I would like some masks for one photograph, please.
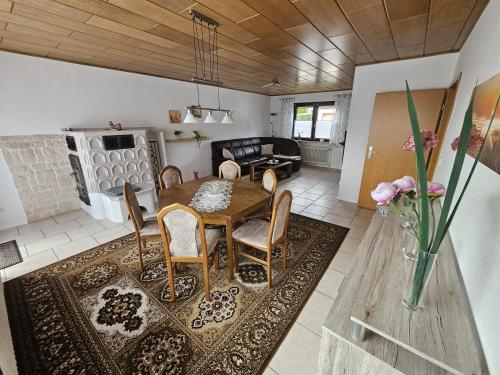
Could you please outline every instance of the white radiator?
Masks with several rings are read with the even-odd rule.
[[[330,156],[331,148],[328,143],[312,142],[305,142],[300,142],[301,147],[301,151],[303,162],[309,164],[318,166],[329,167],[330,161]]]

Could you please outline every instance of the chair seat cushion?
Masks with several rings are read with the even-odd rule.
[[[236,241],[241,242],[250,246],[261,248],[267,248],[268,242],[268,238],[270,227],[270,223],[260,219],[254,219],[247,222],[234,231],[232,236]]]
[[[214,250],[217,243],[221,236],[221,230],[219,229],[212,229],[206,228],[205,230],[205,234],[207,246],[207,252],[209,256],[213,253]],[[202,253],[201,240],[199,236],[199,231],[196,231],[196,238],[198,253],[199,256],[202,256]]]
[[[152,218],[144,221],[144,225],[140,231],[140,235],[144,236],[151,235],[159,235],[160,233],[159,227],[156,218]]]

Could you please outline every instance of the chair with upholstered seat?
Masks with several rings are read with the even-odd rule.
[[[124,196],[129,215],[135,230],[139,257],[140,261],[141,269],[144,270],[144,266],[142,250],[146,247],[146,242],[149,237],[154,236],[158,236],[160,232],[157,222],[155,218],[144,219],[142,212],[135,193],[130,183],[125,182],[123,189]]]
[[[181,173],[180,169],[172,165],[168,165],[162,169],[159,175],[160,188],[161,190],[178,185],[183,183],[182,173]]]
[[[170,301],[175,301],[174,271],[175,263],[202,263],[205,286],[205,300],[210,301],[209,269],[211,261],[215,260],[216,268],[219,269],[219,259],[218,242],[222,232],[218,229],[212,229],[206,228],[202,216],[196,211],[190,207],[176,203],[163,208],[157,216],[157,221],[160,228],[168,271],[168,279],[170,291]]]
[[[292,195],[290,191],[285,190],[274,203],[270,222],[260,219],[252,219],[245,223],[232,233],[235,249],[235,263],[238,264],[240,255],[250,259],[267,267],[267,275],[268,287],[272,288],[272,252],[274,248],[281,246],[283,261],[283,269],[287,268],[287,254],[288,250],[287,235],[289,217],[292,200]],[[266,254],[266,260],[239,250],[242,243]]]
[[[219,178],[222,179],[230,179],[228,180],[237,179],[241,179],[241,168],[239,164],[231,160],[228,160],[219,165]]]
[[[269,206],[264,209],[261,213],[248,216],[242,219],[242,221],[246,221],[257,218],[263,218],[269,220],[271,216],[274,201],[277,187],[277,178],[275,172],[271,169],[266,169],[262,177],[262,186],[261,184],[262,189],[271,195],[271,198],[269,202]]]

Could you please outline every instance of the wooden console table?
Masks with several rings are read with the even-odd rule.
[[[430,281],[424,310],[412,313],[402,306],[401,299],[406,276],[410,271],[411,261],[404,259],[401,248],[402,231],[399,218],[394,215],[384,218],[376,213],[362,241],[351,272],[344,281],[338,297],[323,326],[320,354],[320,375],[336,374],[369,375],[396,374],[439,374],[474,375],[489,374],[451,242],[447,236],[440,250],[436,267]]]

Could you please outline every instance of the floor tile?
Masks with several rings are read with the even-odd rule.
[[[22,245],[32,243],[41,240],[45,238],[44,234],[39,230],[33,230],[35,231],[26,232],[14,238],[16,241],[18,245]]]
[[[87,236],[106,230],[106,228],[97,222],[83,226],[67,231],[67,235],[69,236],[72,241],[76,241]]]
[[[79,224],[83,226],[86,225],[91,224],[99,221],[96,219],[89,215],[86,216],[85,216],[78,218],[75,219]]]
[[[323,216],[311,213],[304,210],[304,211],[301,212],[300,215],[315,219],[320,220],[324,219],[323,218]]]
[[[48,250],[27,258],[23,260],[23,262],[12,266],[5,269],[6,279],[10,280],[16,277],[20,276],[58,261],[58,258],[52,250]]]
[[[357,204],[357,203],[350,202],[339,200],[337,205],[345,208],[352,209],[357,209],[359,208]]]
[[[89,216],[85,211],[80,209],[55,216],[54,219],[57,223],[63,223],[68,221],[73,220],[87,216]]]
[[[321,197],[321,194],[317,194],[308,192],[307,191],[299,195],[300,198],[311,199],[311,200],[315,200]]]
[[[46,237],[49,237],[57,234],[66,232],[75,228],[77,228],[81,227],[79,223],[74,220],[71,220],[60,223],[40,228]]]
[[[112,228],[118,226],[119,226],[123,223],[117,222],[116,222],[106,219],[101,219],[97,221],[106,228]]]
[[[377,212],[374,210],[372,210],[364,208],[360,208],[358,214],[358,216],[360,216],[372,218],[372,216]]]
[[[12,228],[4,229],[5,230],[0,230],[0,243],[2,243],[10,241],[14,239],[18,236],[19,236],[19,232],[16,226]]]
[[[323,219],[324,221],[341,226],[345,227],[349,227],[351,221],[352,220],[341,216],[339,216],[329,213]]]
[[[264,371],[262,374],[263,375],[279,375],[278,373],[273,370],[273,369],[268,366]]]
[[[316,333],[321,336],[322,326],[329,312],[333,305],[334,301],[333,299],[321,293],[314,291],[309,298],[302,310],[296,321],[302,325]]]
[[[305,208],[303,212],[306,212],[321,216],[325,216],[330,210],[331,209],[317,205],[312,204]]]
[[[303,206],[309,206],[311,203],[312,205],[313,200],[309,199],[302,198],[298,197],[293,197],[292,202],[293,200],[293,203]]]
[[[371,217],[361,216],[356,216],[353,220],[351,224],[354,225],[362,227],[368,228],[369,225],[371,221]]]
[[[329,208],[331,209],[335,206],[336,202],[336,199],[327,199],[322,197],[314,201],[313,204],[316,205]]]
[[[56,224],[55,220],[52,218],[47,218],[39,221],[18,226],[18,229],[21,234],[24,233],[35,230],[39,230],[40,228],[55,224]]]
[[[364,236],[366,232],[366,228],[357,226],[351,226],[348,234],[347,237],[350,237],[355,238],[361,240]]]
[[[317,291],[324,294],[329,297],[333,299],[337,298],[338,290],[341,285],[345,275],[338,271],[331,268],[328,268],[325,272],[322,278],[318,284],[316,288]]]
[[[70,238],[65,233],[62,233],[52,236],[46,238],[26,245],[26,249],[30,257],[38,253],[54,248],[54,247],[62,245],[66,243],[71,242]]]
[[[290,330],[279,348],[268,365],[280,375],[295,375],[316,374],[318,369],[318,356],[320,345],[320,336],[316,334],[296,322]]]
[[[337,206],[337,205],[332,209],[331,213],[335,215],[345,217],[351,219],[351,220],[355,218],[358,212],[358,209],[349,209],[341,206]]]
[[[84,251],[88,250],[99,245],[99,244],[93,237],[89,236],[57,247],[52,248],[59,259],[63,259]]]
[[[105,230],[91,236],[95,239],[95,240],[101,244],[105,243],[126,235],[130,233],[130,230],[122,225],[120,225],[115,227]]]
[[[305,206],[301,206],[294,203],[292,203],[291,208],[291,212],[297,214],[301,214],[299,213],[305,209]]]
[[[329,267],[346,274],[349,272],[352,265],[355,257],[352,254],[345,252],[339,250],[330,264]]]

